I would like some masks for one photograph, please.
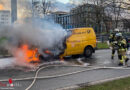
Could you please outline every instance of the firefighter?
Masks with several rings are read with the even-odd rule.
[[[112,59],[114,59],[114,55],[117,49],[117,45],[116,34],[119,33],[119,29],[115,29],[114,32],[111,33],[109,37],[109,40],[110,46],[112,50],[111,60]]]
[[[128,59],[126,55],[127,47],[127,42],[126,41],[120,33],[119,33],[115,36],[117,36],[118,48],[118,57],[120,61],[119,62],[119,66],[120,66],[126,65],[127,67],[127,63],[129,59],[129,57]]]

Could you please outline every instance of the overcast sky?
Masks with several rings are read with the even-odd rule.
[[[68,0],[57,0],[64,3],[68,3],[70,1]]]

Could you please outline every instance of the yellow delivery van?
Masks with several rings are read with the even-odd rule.
[[[64,51],[60,56],[60,58],[67,56],[75,55],[79,55],[82,54],[86,57],[90,57],[92,54],[93,53],[95,52],[96,44],[96,36],[93,28],[76,28],[72,30],[71,31],[71,35],[67,38],[65,44],[67,45],[65,45],[66,47]]]

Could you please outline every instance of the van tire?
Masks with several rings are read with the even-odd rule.
[[[44,56],[42,55],[39,56],[40,61],[44,61]]]
[[[92,47],[86,47],[84,51],[84,56],[87,58],[91,57],[93,52],[93,51]]]

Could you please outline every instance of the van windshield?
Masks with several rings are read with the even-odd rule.
[[[68,30],[67,32],[67,36],[65,37],[68,37],[72,35],[72,30]]]

